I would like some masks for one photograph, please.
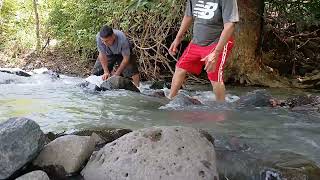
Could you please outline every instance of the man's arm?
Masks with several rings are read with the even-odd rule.
[[[220,53],[223,49],[224,47],[227,43],[230,38],[233,34],[235,30],[235,23],[229,22],[230,23],[225,23],[224,26],[224,30],[223,30],[218,43],[215,49],[214,50],[216,54],[220,54]]]
[[[230,38],[233,34],[235,29],[235,23],[231,22],[229,22],[224,24],[224,29],[221,34],[220,37],[219,41],[216,47],[209,55],[202,59],[202,61],[205,61],[205,70],[208,72],[210,72],[214,70],[214,65],[219,55]]]
[[[121,75],[121,74],[125,68],[129,63],[129,56],[123,56],[123,59],[120,65],[115,73],[115,75],[119,75],[117,76]]]
[[[175,55],[176,54],[178,45],[180,44],[185,34],[192,24],[193,20],[193,18],[194,17],[185,15],[182,21],[182,23],[179,30],[177,35],[174,41],[170,47],[169,49],[169,53],[173,55]]]
[[[102,77],[103,81],[104,80],[108,79],[110,73],[108,69],[108,59],[106,54],[99,52],[99,54],[98,58],[101,64],[104,71],[104,73]]]
[[[183,21],[182,19],[182,23],[180,27],[180,28],[176,37],[176,39],[182,40],[185,34],[192,24],[193,20],[193,17],[191,16],[184,16]]]

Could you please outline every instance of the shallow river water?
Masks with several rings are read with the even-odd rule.
[[[216,147],[232,150],[238,150],[256,153],[265,153],[275,151],[287,151],[300,154],[320,165],[320,113],[310,113],[292,112],[285,108],[268,108],[270,107],[240,109],[229,106],[214,103],[214,96],[208,87],[189,87],[188,93],[208,105],[174,108],[165,106],[167,102],[162,99],[145,96],[137,93],[125,91],[93,92],[87,91],[77,85],[84,80],[80,78],[64,76],[56,80],[44,74],[37,74],[30,77],[21,77],[4,73],[0,73],[0,123],[11,117],[22,116],[35,120],[41,127],[44,132],[57,132],[70,131],[89,128],[97,128],[110,127],[136,129],[153,126],[182,125],[205,129],[216,138]],[[227,87],[227,99],[230,104],[246,93],[256,88]],[[280,98],[309,93],[301,90],[279,89],[267,89],[274,96]],[[148,83],[143,83],[141,89],[148,89]],[[169,91],[164,88],[165,93]],[[310,92],[315,94],[318,92]]]

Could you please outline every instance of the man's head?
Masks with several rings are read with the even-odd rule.
[[[101,40],[104,44],[108,46],[112,46],[116,38],[115,34],[114,33],[112,28],[106,25],[105,25],[101,28],[100,32],[100,36]]]

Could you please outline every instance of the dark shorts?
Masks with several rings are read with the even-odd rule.
[[[138,74],[139,72],[136,60],[137,59],[136,56],[131,53],[130,57],[130,61],[126,68],[123,70],[122,75],[124,77],[130,78],[134,75]],[[123,56],[121,55],[110,55],[112,56],[108,56],[108,69],[110,73],[112,72],[115,67],[116,66],[120,66],[121,63],[123,59]],[[100,76],[104,74],[104,71],[99,59],[97,59],[93,69],[93,71],[92,73],[97,76]]]

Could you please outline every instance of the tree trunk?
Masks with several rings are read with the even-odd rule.
[[[37,40],[36,49],[37,53],[40,52],[40,47],[41,49],[40,44],[40,25],[38,12],[37,5],[37,0],[33,0],[34,11],[35,13],[36,29],[36,36]]]
[[[287,87],[290,85],[280,77],[270,68],[269,69],[262,65],[261,60],[261,39],[263,31],[263,24],[264,2],[263,0],[238,0],[238,4],[240,16],[240,21],[237,25],[235,36],[235,46],[233,49],[233,53],[228,62],[228,66],[226,69],[226,81],[234,81],[242,83],[240,84],[253,85],[260,85],[274,87]]]

